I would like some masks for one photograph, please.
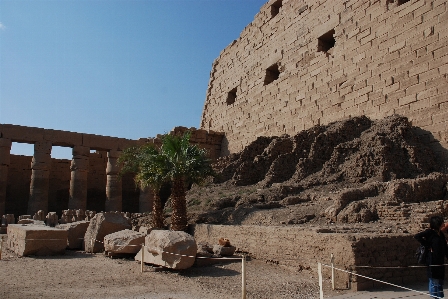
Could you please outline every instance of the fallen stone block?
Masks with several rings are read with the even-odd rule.
[[[139,226],[138,232],[143,233],[146,235],[149,235],[150,233],[153,229],[152,227],[141,226],[140,228]]]
[[[57,216],[56,212],[49,212],[46,217],[46,224],[51,227],[55,227],[58,223],[58,214]]]
[[[109,253],[118,254],[135,254],[141,249],[141,245],[145,242],[145,238],[146,234],[127,229],[120,231],[104,236],[104,243],[105,251]]]
[[[7,244],[8,248],[20,256],[39,255],[39,256],[46,255],[57,255],[64,254],[67,244],[67,231],[40,225],[26,224],[12,224],[8,226],[7,239]]]
[[[215,255],[222,256],[233,256],[235,252],[236,248],[237,247],[231,246],[226,246],[218,245],[214,245],[213,247],[213,251]]]
[[[67,241],[67,248],[72,249],[82,249],[83,247],[84,235],[85,237],[86,232],[90,222],[88,221],[79,221],[75,222],[64,224],[57,225],[56,228],[64,230],[66,230],[68,234]]]
[[[197,251],[197,245],[193,237],[193,236],[181,231],[153,230],[149,235],[145,237],[145,247],[140,250],[136,255],[135,260],[140,261],[142,260],[142,251],[145,250],[144,255],[144,262],[151,264],[178,270],[182,269],[186,269],[190,267],[194,264]]]
[[[96,214],[91,220],[84,237],[84,247],[86,252],[100,252],[104,250],[104,238],[106,235],[127,229],[131,229],[131,225],[129,222],[129,220],[122,215],[118,213],[110,212]]]
[[[19,220],[17,224],[26,224],[41,225],[45,226],[45,225],[44,221],[39,220],[27,219],[23,219]]]
[[[33,218],[35,220],[45,221],[43,220],[45,220],[44,211],[42,210],[37,211],[34,215]]]

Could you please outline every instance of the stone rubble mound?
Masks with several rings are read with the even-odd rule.
[[[217,175],[214,179],[215,186],[223,186],[221,190],[230,190],[231,186],[241,188],[247,186],[252,188],[252,192],[224,196],[210,200],[211,210],[192,219],[197,223],[237,223],[273,225],[277,223],[286,224],[300,224],[312,221],[316,223],[365,223],[382,219],[394,222],[400,221],[420,223],[428,221],[431,215],[440,214],[448,214],[448,205],[442,202],[448,199],[448,173],[429,143],[435,142],[429,133],[417,127],[412,126],[406,117],[394,115],[380,120],[372,120],[364,116],[356,117],[322,126],[316,126],[298,133],[294,136],[283,135],[279,137],[260,137],[240,152],[219,159],[214,165]],[[281,208],[287,208],[288,211],[281,213]],[[267,210],[273,210],[270,214],[263,213]],[[424,205],[424,212],[419,212]]]
[[[429,142],[420,129],[411,125],[407,118],[394,115],[381,120],[374,121],[364,116],[356,117],[322,126],[316,126],[300,132],[294,136],[283,135],[279,137],[260,137],[238,153],[219,159],[215,165],[218,176],[214,183],[222,183],[230,180],[234,185],[243,186],[257,183],[263,186],[268,187],[275,183],[285,183],[298,184],[307,187],[345,181],[356,183],[371,181],[380,181],[384,182],[399,179],[415,178],[438,170],[439,166],[435,154],[428,146]]]

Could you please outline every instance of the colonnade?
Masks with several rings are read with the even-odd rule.
[[[30,189],[27,213],[31,215],[42,209],[46,215],[48,211],[50,182],[51,163],[52,164],[51,152],[53,144],[49,141],[40,141],[34,143],[34,153],[31,164],[31,176]],[[90,147],[84,146],[76,145],[71,148],[73,154],[70,167],[71,174],[69,194],[68,209],[79,209],[86,210],[87,206],[87,196]],[[121,151],[116,149],[112,149],[107,152],[106,183],[106,198],[105,211],[122,211],[122,182],[119,176],[120,168],[116,161],[120,155]],[[7,138],[0,138],[0,216],[5,214],[5,209],[7,197],[8,169],[10,165],[10,161],[12,140]],[[140,193],[140,209],[142,212],[150,210],[151,193],[146,190]]]

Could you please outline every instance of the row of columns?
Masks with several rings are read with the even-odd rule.
[[[34,153],[31,164],[31,172],[30,195],[28,205],[28,214],[32,215],[39,210],[43,210],[45,214],[48,212],[48,200],[50,181],[52,142],[45,141],[34,143]],[[90,148],[83,146],[73,146],[73,157],[70,168],[71,174],[68,209],[81,209],[86,210],[87,204],[87,194]],[[107,179],[106,186],[106,211],[122,211],[122,185],[119,175],[120,168],[117,164],[117,160],[121,152],[117,150],[110,150],[108,153],[108,158],[106,170]],[[6,138],[0,138],[0,216],[5,214],[7,178],[10,161],[11,140]],[[148,192],[141,192],[140,201],[141,205],[148,205],[149,196]]]

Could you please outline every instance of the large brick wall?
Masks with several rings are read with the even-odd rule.
[[[376,119],[395,114],[407,116],[415,126],[423,128],[422,133],[441,142],[433,145],[444,158],[448,158],[447,151],[440,147],[448,148],[448,5],[446,0],[321,0],[317,1],[289,0],[271,0],[262,6],[260,11],[237,39],[224,49],[213,63],[200,128],[224,132],[226,136],[222,150],[223,155],[238,151],[258,136],[293,134],[316,125],[322,125],[348,117],[363,115]],[[331,49],[333,36],[335,43]]]
[[[379,280],[404,285],[417,281],[421,282],[426,281],[426,267],[405,267],[409,266],[416,266],[414,253],[419,243],[408,234],[382,234],[384,235],[353,233],[346,231],[339,233],[333,229],[320,229],[296,226],[242,226],[197,224],[191,229],[197,242],[210,245],[217,244],[219,238],[228,238],[232,245],[236,246],[237,250],[249,253],[252,257],[261,260],[274,262],[287,267],[293,267],[297,270],[310,268],[317,274],[317,263],[330,264],[331,253],[333,254],[335,267]],[[340,271],[335,271],[335,287],[343,289],[349,287],[355,290],[360,290],[384,285],[373,280],[356,276]],[[324,278],[329,279],[332,271],[327,267],[323,267]]]

